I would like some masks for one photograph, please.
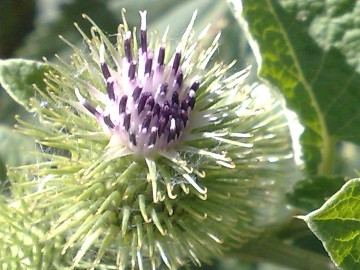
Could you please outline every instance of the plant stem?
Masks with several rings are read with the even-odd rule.
[[[321,153],[322,160],[318,168],[318,175],[323,176],[333,176],[334,168],[335,157],[336,147],[336,141],[332,138],[328,136],[324,136],[323,145],[323,147]]]
[[[243,259],[271,263],[300,270],[310,270],[314,269],[319,270],[332,270],[337,268],[329,258],[300,248],[289,245],[273,237],[267,236],[263,237],[248,243],[240,249],[236,255],[241,257]]]

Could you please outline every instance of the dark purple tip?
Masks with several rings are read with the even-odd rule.
[[[155,100],[152,96],[150,97],[149,98],[146,103],[149,107],[151,111],[152,110],[153,110],[155,104]]]
[[[114,87],[114,81],[107,81],[106,85],[107,91],[108,96],[110,100],[115,100]]]
[[[148,130],[146,132],[147,134],[150,124],[150,123],[152,119],[152,113],[150,112],[148,112],[144,119],[142,125],[142,129],[141,127],[142,131],[144,129]]]
[[[153,110],[153,114],[154,118],[156,116],[160,117],[159,116],[161,108],[159,104],[157,102],[154,106]]]
[[[124,118],[123,125],[126,131],[129,131],[130,127],[131,114],[130,113],[126,113],[128,114],[125,114]]]
[[[101,68],[103,75],[103,76],[105,80],[106,81],[110,76],[111,78],[111,75],[107,64],[105,63],[101,63]]]
[[[184,126],[185,128],[188,120],[188,116],[187,111],[183,110],[182,109],[180,116]]]
[[[180,114],[181,110],[178,104],[179,103],[173,103],[171,107],[170,108],[170,114],[174,117]]]
[[[182,85],[183,81],[183,74],[180,70],[179,73],[177,76],[176,80],[176,84],[180,87]]]
[[[83,105],[91,114],[95,115],[99,115],[99,113],[89,102],[85,101],[84,101]]]
[[[138,114],[140,115],[140,114],[143,110],[148,99],[149,98],[151,97],[151,93],[149,92],[144,92],[146,93],[142,93],[139,100],[137,107]]]
[[[131,62],[130,67],[129,65],[128,76],[131,81],[132,80],[135,78],[136,66],[136,62]]]
[[[146,60],[145,67],[145,74],[151,74],[152,68],[153,59],[152,57],[148,57]]]
[[[140,34],[141,38],[140,36],[141,40],[141,48],[143,53],[147,52],[147,31],[145,30],[141,30]]]
[[[187,111],[189,107],[188,101],[185,99],[183,101],[182,99],[181,105],[181,109],[185,111]]]
[[[161,109],[160,114],[166,119],[168,119],[170,115],[170,105],[168,101],[165,101],[163,107]]]
[[[157,133],[158,129],[157,128],[153,128],[155,129],[151,130],[151,132],[149,136],[148,146],[154,146],[156,142],[157,138]]]
[[[137,100],[139,97],[143,89],[141,86],[136,86],[136,87],[133,91],[133,92],[132,96],[134,101],[138,101]]]
[[[131,33],[130,31],[128,35],[124,40],[124,45],[125,55],[129,63],[132,62],[132,58],[131,43]]]
[[[159,137],[164,133],[165,129],[166,126],[168,121],[165,117],[161,116],[158,122],[158,137]]]
[[[195,103],[195,97],[189,97],[188,100],[189,107],[192,109],[194,109]]]
[[[160,67],[161,66],[164,64],[165,54],[165,47],[161,46],[159,49],[158,58],[157,60]]]
[[[105,124],[110,128],[114,128],[115,126],[111,120],[109,115],[105,116],[103,119]]]
[[[174,70],[174,74],[176,74],[179,68],[180,64],[181,57],[181,53],[180,52],[176,52],[175,55],[173,63],[173,65],[172,69]]]
[[[132,134],[129,134],[129,139],[131,143],[135,146],[137,145],[136,136],[134,133],[130,133]]]
[[[172,100],[171,98],[172,104],[177,104],[178,106],[179,102],[179,96],[178,92],[174,91],[172,95]]]
[[[167,92],[168,87],[168,83],[164,82],[164,83],[160,85],[160,94],[161,96],[165,96]]]
[[[192,84],[191,89],[195,91],[195,92],[199,89],[200,83],[199,81],[196,81]]]
[[[122,96],[119,102],[119,114],[124,113],[126,109],[127,99],[128,101],[128,97],[129,96],[126,95]]]
[[[182,119],[180,118],[176,118],[175,121],[175,126],[176,126],[175,128],[176,136],[179,137],[181,133],[182,127]]]

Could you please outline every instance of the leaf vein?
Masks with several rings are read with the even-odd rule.
[[[301,65],[299,61],[299,56],[297,55],[293,46],[289,39],[288,34],[286,31],[282,21],[280,20],[278,15],[275,9],[273,0],[266,0],[267,5],[269,6],[269,10],[273,15],[279,27],[279,30],[288,47],[289,53],[293,61],[295,67],[298,73],[298,77],[310,99],[312,105],[315,110],[320,126],[320,130],[316,132],[322,137],[323,145],[321,152],[322,160],[317,169],[319,175],[326,174],[328,169],[328,162],[330,161],[326,159],[330,156],[329,151],[333,151],[330,149],[331,141],[326,124],[325,118],[317,101],[316,97],[312,88],[310,82],[308,82],[303,73]],[[309,126],[305,124],[308,129]]]

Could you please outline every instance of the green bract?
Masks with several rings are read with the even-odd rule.
[[[30,101],[29,108],[39,116],[41,125],[32,125],[19,119],[21,132],[36,138],[40,146],[38,163],[13,170],[10,176],[15,191],[7,204],[19,213],[18,220],[28,212],[18,205],[31,205],[35,211],[28,217],[30,226],[13,228],[22,231],[37,227],[37,234],[31,239],[41,246],[34,251],[22,252],[23,244],[0,240],[2,256],[12,257],[11,251],[21,253],[19,260],[26,261],[36,269],[68,268],[113,269],[158,269],[162,267],[174,269],[189,262],[198,265],[222,254],[225,248],[233,244],[242,244],[258,234],[263,226],[269,223],[280,193],[281,164],[291,157],[288,129],[280,102],[261,101],[250,86],[242,85],[248,70],[238,72],[230,76],[225,75],[231,67],[221,63],[209,64],[211,57],[218,47],[219,34],[209,48],[205,48],[206,30],[196,40],[192,31],[195,14],[173,56],[168,53],[166,35],[159,41],[155,35],[147,42],[145,12],[143,12],[138,46],[135,30],[130,32],[125,20],[120,26],[116,44],[112,44],[101,30],[88,18],[92,25],[90,38],[79,29],[88,46],[86,51],[69,44],[74,50],[71,61],[61,60],[58,64],[50,63],[53,70],[45,74],[46,89],[37,87],[35,96]],[[14,210],[6,209],[0,215],[6,223],[12,218],[5,215]],[[18,246],[15,251],[8,246]]]

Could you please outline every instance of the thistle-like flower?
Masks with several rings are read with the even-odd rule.
[[[290,147],[285,118],[279,111],[279,104],[259,104],[252,96],[250,87],[242,86],[248,70],[238,72],[228,77],[226,73],[231,67],[216,62],[209,68],[211,58],[218,47],[219,34],[207,49],[203,49],[208,26],[195,40],[192,29],[196,14],[195,12],[174,53],[169,50],[166,32],[160,40],[156,35],[148,36],[145,10],[141,15],[140,34],[129,29],[125,19],[118,32],[116,45],[112,43],[90,18],[83,16],[93,25],[90,38],[78,27],[90,50],[84,51],[69,43],[74,51],[70,64],[61,60],[60,64],[51,64],[53,70],[45,77],[46,89],[37,89],[37,97],[31,100],[31,105],[39,116],[42,125],[36,126],[20,121],[23,132],[37,138],[43,150],[39,164],[23,167],[18,173],[25,174],[33,181],[20,184],[29,189],[22,199],[35,202],[37,211],[43,213],[33,221],[34,226],[48,224],[49,228],[44,234],[42,254],[50,254],[50,250],[60,250],[62,260],[56,259],[56,268],[127,269],[158,269],[163,266],[174,269],[191,261],[198,265],[222,254],[223,249],[231,244],[242,244],[259,233],[261,225],[260,217],[269,218],[263,210],[265,205],[270,210],[275,189],[277,164],[290,156]],[[51,269],[51,260],[38,259],[42,269]]]

